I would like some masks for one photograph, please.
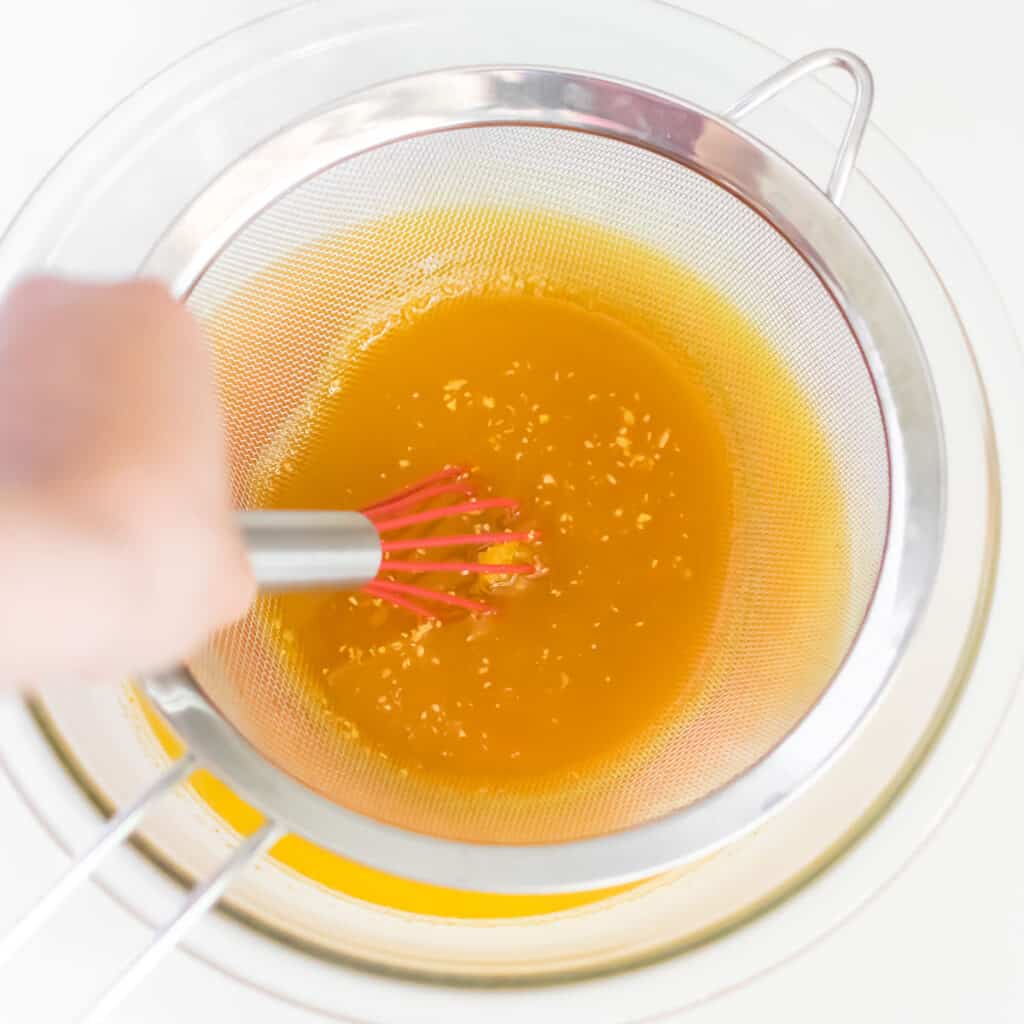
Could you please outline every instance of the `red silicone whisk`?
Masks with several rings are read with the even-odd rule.
[[[519,512],[519,503],[514,499],[476,495],[468,469],[449,466],[357,512],[295,511],[249,511],[241,513],[241,522],[256,579],[263,589],[274,590],[324,587],[359,590],[424,618],[436,618],[438,614],[426,605],[440,605],[476,613],[488,613],[493,607],[483,600],[451,592],[440,585],[426,586],[393,578],[418,574],[451,575],[521,576],[536,573],[539,566],[523,555],[497,565],[473,559],[469,556],[493,545],[530,543],[539,537],[535,530],[487,529],[474,532],[468,528],[473,517],[492,512],[509,519]],[[463,549],[460,557],[438,557],[428,554],[441,549]]]

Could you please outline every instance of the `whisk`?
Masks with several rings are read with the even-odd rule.
[[[510,498],[477,496],[467,468],[450,465],[358,511],[245,511],[239,516],[256,581],[262,589],[277,590],[322,587],[359,590],[422,618],[437,618],[439,613],[426,605],[433,604],[482,614],[494,610],[486,601],[391,578],[422,574],[482,575],[508,577],[534,574],[538,567],[528,560],[494,564],[471,560],[392,557],[404,553],[423,555],[436,550],[525,543],[538,539],[537,530],[486,529],[476,532],[416,532],[443,526],[447,522],[494,511],[508,518],[517,515],[520,503]]]

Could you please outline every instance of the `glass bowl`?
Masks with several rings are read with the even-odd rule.
[[[821,778],[759,829],[695,864],[617,892],[553,903],[477,903],[472,913],[428,887],[373,899],[363,883],[340,890],[266,858],[240,879],[222,905],[186,942],[188,948],[247,982],[306,1007],[365,1020],[508,1019],[557,1009],[563,1021],[635,1018],[696,1003],[792,955],[835,925],[898,871],[962,790],[992,738],[1016,686],[1024,642],[1011,616],[1020,586],[1007,567],[1020,563],[1020,539],[1002,525],[1021,521],[1022,467],[998,456],[1021,448],[1024,429],[1014,396],[1022,381],[1020,351],[985,273],[949,212],[893,144],[871,128],[843,207],[895,281],[925,344],[946,426],[950,478],[949,535],[933,603],[883,703]],[[385,2],[362,14],[339,2],[317,0],[249,24],[194,52],[143,86],[94,127],[41,183],[0,243],[0,289],[25,270],[45,269],[110,277],[134,274],[168,223],[226,166],[260,141],[361,87],[431,68],[471,64],[533,64],[576,69],[631,80],[719,111],[782,64],[782,59],[743,37],[663,3],[507,2]],[[6,707],[0,720],[5,765],[25,798],[63,846],[79,850],[96,828],[98,815],[134,797],[169,758],[130,686],[82,692],[70,689]],[[149,923],[168,917],[181,898],[181,884],[211,872],[237,841],[237,832],[188,789],[168,798],[146,819],[136,846],[101,872],[101,884]],[[746,126],[819,181],[825,180],[849,108],[822,83],[805,82],[751,116]]]

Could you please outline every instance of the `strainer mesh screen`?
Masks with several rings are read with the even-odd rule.
[[[349,740],[295,679],[296,671],[269,648],[260,624],[272,610],[273,597],[190,665],[199,683],[232,722],[271,760],[340,804],[401,826],[448,837],[500,842],[554,841],[599,834],[668,814],[723,785],[777,744],[821,695],[857,633],[876,581],[885,545],[889,489],[885,434],[872,382],[856,339],[827,290],[789,243],[745,204],[703,176],[649,151],[606,138],[552,128],[501,125],[441,132],[393,143],[328,169],[282,196],[235,237],[200,279],[189,300],[215,347],[229,435],[235,500],[243,508],[259,503],[254,478],[286,424],[310,397],[328,357],[346,337],[394,314],[396,300],[459,278],[540,273],[593,290],[615,285],[618,303],[631,305],[686,346],[715,400],[734,457],[737,527],[712,643],[698,667],[702,695],[696,709],[667,724],[658,740],[570,787],[516,789],[479,798],[397,775]],[[727,322],[666,289],[658,277],[623,273],[587,249],[587,223],[644,243],[706,282],[763,335],[818,419],[823,450],[815,456],[833,465],[840,505],[814,473],[784,468],[786,445],[796,443],[761,376],[765,366],[728,335]],[[388,235],[362,229],[385,218],[431,210],[420,230]],[[537,228],[536,211],[566,219],[557,243]],[[288,259],[300,259],[302,282],[277,270]],[[304,250],[313,243],[337,237],[345,242]],[[504,210],[497,230],[485,211]],[[642,651],[637,654],[637,686],[642,688]],[[260,286],[236,298],[257,277]]]

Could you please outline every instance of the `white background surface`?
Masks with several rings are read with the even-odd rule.
[[[1020,700],[967,797],[909,869],[848,924],[796,961],[706,1005],[685,1020],[706,1024],[785,1019],[792,1022],[999,1022],[1024,1020],[1024,713]],[[860,0],[843,4],[830,0],[693,0],[687,5],[792,57],[822,46],[837,45],[858,51],[873,69],[878,86],[874,121],[904,149],[947,200],[980,250],[1024,335],[1024,275],[1018,253],[1024,225],[1024,116],[1019,43],[1024,16],[1005,0],[974,0],[951,15],[919,0]],[[243,21],[285,5],[275,0],[9,0],[0,7],[0,225],[7,223],[30,188],[73,140],[122,95],[187,50]],[[65,988],[92,991],[91,971],[107,972],[143,943],[145,931],[91,890],[14,966],[0,976],[0,1021],[16,1023],[52,1020],[45,1009]],[[177,953],[114,1018],[118,1021],[252,1021],[297,1024],[314,1018],[281,1004],[268,1005],[248,989]],[[0,926],[60,870],[63,860],[0,778]]]

